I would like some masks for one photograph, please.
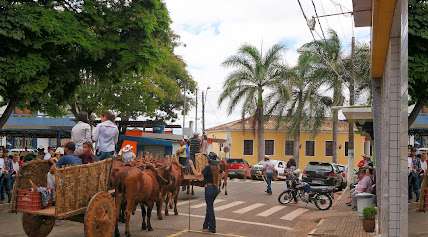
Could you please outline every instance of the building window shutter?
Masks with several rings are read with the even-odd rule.
[[[349,143],[346,141],[345,143],[345,147],[344,152],[345,150],[345,156],[348,156]]]
[[[325,156],[332,156],[333,154],[333,141],[326,141],[325,144]]]
[[[265,155],[273,155],[274,153],[274,140],[265,140]]]
[[[307,156],[314,156],[315,152],[315,142],[313,141],[306,141],[305,144],[306,145],[305,154]]]
[[[287,140],[285,144],[285,155],[294,155],[294,141],[290,140]]]
[[[244,155],[253,155],[253,140],[244,140]]]

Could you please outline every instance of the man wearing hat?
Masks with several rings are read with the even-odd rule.
[[[267,184],[267,188],[266,193],[269,193],[267,194],[272,195],[272,190],[271,185],[275,170],[274,165],[270,160],[270,157],[266,155],[265,155],[264,159],[263,168],[263,174],[265,178],[265,180]]]
[[[134,153],[132,149],[133,147],[131,145],[127,144],[119,153],[119,157],[120,155],[124,163],[128,163],[132,161],[136,158],[136,155]]]
[[[203,225],[203,232],[207,232],[216,233],[216,223],[214,209],[214,202],[216,198],[219,193],[219,188],[220,170],[218,164],[218,157],[215,153],[211,152],[208,157],[209,164],[204,168],[202,172],[204,179],[206,208],[206,212],[205,219]]]
[[[370,190],[373,184],[373,182],[371,178],[367,168],[363,167],[364,168],[360,168],[357,172],[358,179],[358,183],[357,184],[353,190],[351,190],[351,205],[353,209],[356,209],[356,195],[360,193],[366,192],[370,192]]]
[[[359,168],[363,168],[363,167],[367,168],[369,167],[373,167],[373,162],[371,161],[371,157],[365,154],[363,154],[362,157],[363,159],[359,161],[358,166]]]

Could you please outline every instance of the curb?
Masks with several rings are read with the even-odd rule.
[[[12,204],[6,203],[2,204],[0,204],[0,211],[6,211],[10,209],[10,205]]]
[[[311,232],[309,232],[307,236],[309,237],[314,236],[320,236],[323,234],[315,234],[315,233],[320,225],[325,221],[325,219],[321,219],[316,226]]]

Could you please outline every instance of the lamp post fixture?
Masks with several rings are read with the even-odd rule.
[[[208,91],[211,88],[208,86],[205,91],[205,94],[203,90],[202,92],[202,133],[206,132],[205,131],[205,109],[206,99]]]

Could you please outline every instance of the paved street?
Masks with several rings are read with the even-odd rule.
[[[273,195],[269,196],[264,193],[265,185],[263,181],[243,180],[230,180],[228,189],[229,195],[225,196],[223,191],[218,197],[215,205],[217,221],[217,231],[219,236],[266,236],[273,237],[304,236],[314,228],[317,224],[315,220],[308,221],[310,215],[318,211],[314,206],[310,205],[305,208],[304,204],[283,206],[278,204],[277,197],[284,185],[280,180],[273,183]],[[205,211],[205,207],[203,197],[204,192],[202,188],[195,188],[195,195],[189,201],[186,194],[180,194],[179,211],[179,216],[169,216],[161,221],[157,220],[155,213],[153,213],[152,224],[155,230],[152,232],[140,232],[141,217],[139,211],[131,219],[131,235],[136,236],[161,237],[162,236],[181,236],[186,237],[208,235],[196,232],[187,232],[190,217],[190,229],[196,231],[201,231]],[[2,233],[1,237],[25,236],[22,229],[19,215],[2,212],[0,215],[0,229]],[[65,221],[54,227],[54,229],[49,236],[54,237],[74,237],[83,236],[83,224]],[[123,225],[120,226],[122,237],[124,233]]]

